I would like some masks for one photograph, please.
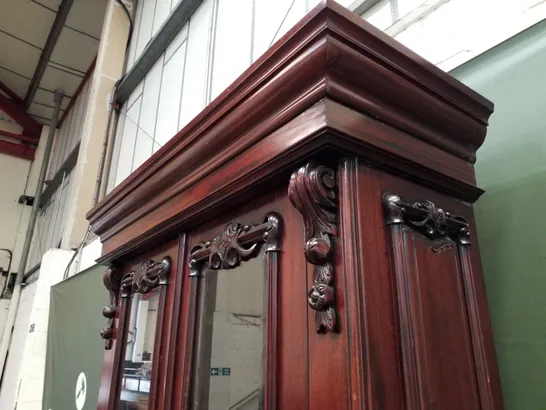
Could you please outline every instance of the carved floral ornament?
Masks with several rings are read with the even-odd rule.
[[[111,267],[106,270],[103,280],[106,287],[109,293],[110,303],[103,308],[103,316],[109,320],[106,328],[102,329],[101,336],[105,341],[105,350],[111,349],[114,335],[115,316],[120,297],[129,297],[134,293],[148,293],[160,285],[166,285],[168,276],[171,269],[171,259],[167,255],[160,263],[152,260],[145,260],[137,270],[129,272],[122,277],[121,271],[115,267]]]
[[[169,257],[165,257],[160,263],[152,260],[146,260],[143,262],[138,270],[127,273],[121,280],[121,297],[127,297],[134,293],[139,293],[143,294],[148,293],[160,285],[166,285],[168,276],[171,266],[171,260]]]
[[[403,200],[399,196],[392,193],[385,193],[383,196],[383,203],[386,213],[387,225],[403,224],[424,236],[431,241],[431,249],[437,253],[457,245],[470,245],[469,224],[463,217],[451,214],[428,200],[413,202],[407,202]]]
[[[282,232],[282,218],[279,214],[272,212],[266,215],[261,224],[242,224],[235,222],[230,222],[222,232],[211,241],[202,242],[196,245],[191,249],[189,262],[190,272],[190,276],[196,277],[200,275],[203,268],[216,270],[221,269],[233,269],[240,265],[242,261],[250,259],[256,252],[261,244],[265,244],[266,248],[266,252],[280,251],[280,239]]]
[[[288,194],[290,200],[296,209],[302,214],[305,230],[305,239],[304,254],[307,261],[313,265],[313,285],[308,292],[308,305],[316,311],[315,318],[316,329],[317,333],[336,332],[337,322],[335,304],[333,254],[333,238],[337,236],[336,215],[337,208],[336,201],[336,187],[335,172],[330,168],[309,163],[292,174],[289,185]]]

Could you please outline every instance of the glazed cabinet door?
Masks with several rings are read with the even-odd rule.
[[[172,397],[172,408],[197,409],[271,409],[276,408],[279,304],[279,273],[281,269],[281,244],[284,226],[284,220],[281,212],[282,204],[266,201],[267,205],[221,218],[189,235],[185,252],[185,266],[182,275],[184,286],[181,309],[179,338],[174,376],[176,388]]]
[[[366,166],[354,158],[335,163],[307,162],[292,170],[268,191],[262,187],[257,198],[227,209],[224,214],[116,270],[110,270],[106,278],[113,300],[103,313],[111,319],[104,335],[112,349],[107,352],[100,409],[134,408],[135,385],[140,398],[140,408],[198,410],[315,410],[338,409],[414,410],[494,410],[502,408],[499,381],[471,206],[424,187]],[[134,333],[146,318],[145,332]]]
[[[103,313],[109,322],[102,332],[106,348],[99,401],[99,409],[117,410],[141,409],[164,409],[165,401],[168,389],[165,385],[171,332],[177,275],[179,240],[173,240],[119,267],[113,266],[106,271],[104,278],[105,285],[110,293],[110,304],[105,307]]]
[[[344,239],[345,253],[354,254],[349,280],[363,292],[349,297],[350,324],[363,338],[354,342],[362,347],[363,356],[353,351],[353,367],[359,371],[361,382],[367,389],[358,389],[371,408],[420,410],[429,409],[447,410],[451,409],[486,410],[502,408],[492,337],[471,206],[418,185],[359,164],[357,160],[347,160],[341,166]]]
[[[347,340],[343,332],[345,310],[335,304],[337,299],[343,300],[343,274],[339,282],[334,281],[336,272],[341,272],[341,256],[338,250],[336,171],[332,168],[309,165],[299,168],[273,191],[189,234],[186,246],[178,338],[173,379],[175,388],[170,408],[199,410],[258,409],[348,409]]]

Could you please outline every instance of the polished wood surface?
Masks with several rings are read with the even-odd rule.
[[[288,166],[296,165],[309,151],[332,145],[341,149],[356,145],[376,154],[376,163],[394,168],[404,165],[400,172],[427,175],[424,169],[446,176],[440,181],[435,181],[439,189],[449,189],[466,200],[475,200],[481,191],[472,188],[473,180],[468,175],[477,149],[483,143],[488,118],[492,111],[491,103],[333,1],[325,1],[304,18],[191,122],[144,164],[123,182],[88,214],[94,230],[104,242],[104,262],[132,251],[136,254],[144,241],[175,235],[176,230],[203,222],[203,212],[216,213],[227,192],[231,195],[268,180]],[[354,121],[346,117],[353,111],[359,113],[360,118],[373,118],[398,130],[402,145],[385,131],[359,128],[346,132]],[[418,154],[426,145],[444,159],[431,165],[426,159],[436,156]],[[240,177],[218,182],[219,175],[229,174],[230,165],[242,171]],[[416,153],[411,163],[400,161],[408,147]],[[453,174],[453,169],[468,176],[461,179]],[[209,192],[212,183],[217,192]],[[305,111],[318,104],[309,114]],[[207,198],[198,195],[207,191]]]
[[[173,321],[176,287],[175,282],[177,278],[179,241],[175,239],[152,249],[118,268],[124,274],[137,270],[145,260],[161,260],[167,256],[172,260],[167,285],[160,290],[161,309],[158,310],[158,317],[157,328],[162,330],[157,332],[154,352],[151,387],[154,393],[152,397],[156,404],[163,401],[168,387],[165,386],[167,361],[164,359],[170,350],[170,331]],[[102,373],[98,410],[118,410],[121,382],[129,322],[131,298],[120,295],[118,307],[116,311],[116,323],[111,349],[105,350],[105,362]],[[164,408],[157,404],[155,408]]]
[[[102,261],[126,274],[147,259],[159,260],[168,255],[172,261],[171,278],[162,302],[154,352],[151,409],[200,409],[196,396],[201,375],[210,371],[197,364],[204,347],[198,329],[202,323],[203,285],[196,266],[218,251],[216,237],[236,247],[254,243],[266,246],[264,215],[279,215],[284,227],[278,250],[266,257],[267,300],[264,383],[266,409],[502,410],[503,406],[472,205],[483,192],[476,184],[473,165],[477,148],[483,143],[493,104],[332,1],[325,1],[311,12],[188,125],[87,215],[103,244]],[[122,300],[115,310],[117,319],[105,334],[112,335],[113,349],[106,350],[99,409],[114,409],[119,392],[120,366],[129,305]],[[222,235],[227,223],[238,222],[241,235]],[[238,263],[223,257],[222,265],[228,270]]]

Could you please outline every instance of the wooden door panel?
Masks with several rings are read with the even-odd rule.
[[[303,255],[303,226],[298,212],[288,201],[285,186],[278,190],[253,202],[247,206],[226,214],[190,233],[187,239],[185,257],[180,272],[183,290],[178,316],[179,328],[173,373],[174,385],[170,408],[190,409],[196,407],[192,398],[193,384],[196,380],[196,359],[199,347],[197,327],[199,323],[199,311],[201,279],[191,275],[189,264],[193,247],[197,244],[208,241],[220,234],[231,221],[243,224],[259,224],[266,214],[275,213],[281,216],[284,225],[280,245],[280,252],[269,252],[265,268],[267,285],[273,298],[268,300],[268,310],[271,314],[270,320],[266,320],[267,333],[270,337],[266,347],[267,353],[265,379],[267,383],[265,396],[271,399],[266,405],[266,409],[300,409],[309,407],[309,362],[307,288],[306,264]],[[275,273],[272,265],[278,265],[277,280],[270,273]],[[230,275],[228,270],[221,275]]]
[[[198,332],[200,279],[192,276],[189,264],[193,247],[197,244],[218,236],[229,222],[247,224],[261,221],[265,215],[274,212],[282,217],[284,229],[280,244],[281,251],[268,261],[277,260],[279,268],[276,283],[268,277],[271,295],[276,293],[276,306],[269,306],[270,312],[277,312],[277,318],[269,321],[269,325],[276,325],[276,345],[270,337],[266,355],[271,356],[266,362],[270,364],[266,370],[265,379],[268,385],[266,395],[274,399],[263,408],[273,410],[279,409],[294,410],[312,408],[317,410],[335,408],[348,408],[350,397],[349,375],[346,368],[348,357],[346,295],[343,260],[344,256],[340,251],[338,239],[334,237],[332,243],[334,250],[332,262],[336,274],[335,289],[338,324],[335,331],[318,333],[315,312],[308,305],[308,291],[314,284],[313,276],[315,265],[307,262],[304,253],[307,239],[304,234],[304,219],[288,198],[286,185],[280,187],[277,191],[235,212],[227,214],[189,234],[186,244],[186,256],[180,271],[183,291],[178,314],[179,328],[174,361],[173,377],[174,385],[170,408],[190,409],[195,407],[192,392],[196,377],[196,359],[199,347]],[[268,264],[266,273],[270,273],[271,264]],[[268,329],[268,334],[273,334],[275,329]],[[336,220],[339,212],[336,205]]]
[[[358,160],[350,159],[341,162],[341,238],[346,267],[350,267],[345,274],[351,288],[361,289],[362,295],[348,293],[350,368],[353,397],[355,402],[366,403],[369,408],[392,409],[490,410],[503,408],[487,306],[471,206],[414,183],[369,167]],[[426,234],[427,223],[418,227],[405,209],[399,213],[400,221],[394,221],[385,206],[385,193],[394,193],[409,206],[419,202],[431,201],[436,207],[450,212],[447,218],[457,218],[445,234]]]
[[[130,329],[132,298],[135,294],[148,295],[152,292],[158,292],[155,327],[151,337],[154,341],[151,356],[151,379],[149,373],[145,377],[150,385],[147,403],[148,409],[165,409],[165,400],[168,393],[168,387],[166,383],[166,373],[168,361],[168,354],[171,345],[170,332],[172,321],[173,304],[175,299],[175,288],[174,284],[177,276],[179,243],[177,239],[157,246],[151,246],[151,250],[134,259],[118,267],[112,267],[107,271],[109,284],[115,291],[117,300],[116,317],[111,338],[106,338],[106,344],[105,361],[108,365],[104,367],[99,398],[99,409],[110,410],[119,408],[120,398],[130,390],[126,389],[125,360],[129,332],[135,329]],[[142,396],[142,405],[147,401]]]
[[[402,225],[395,225],[391,228],[392,244],[391,251],[392,269],[396,285],[395,291],[398,308],[399,329],[407,410],[460,408],[469,409],[479,409],[469,333],[461,284],[461,272],[457,247],[453,247],[437,252],[433,251],[428,240],[420,234]]]
[[[339,176],[336,168],[331,168],[320,163],[311,161],[296,169],[292,174],[288,188],[288,198],[301,215],[301,222],[294,225],[288,234],[293,235],[299,225],[304,227],[304,235],[299,248],[292,250],[291,259],[300,260],[305,254],[307,283],[308,318],[309,380],[309,408],[316,409],[348,408],[350,400],[349,376],[347,370],[347,321],[345,303],[346,291],[343,261],[345,256],[339,246],[339,223],[340,219],[339,194]],[[298,271],[293,275],[302,275]]]

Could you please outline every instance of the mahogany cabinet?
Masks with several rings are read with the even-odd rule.
[[[103,278],[111,300],[104,310],[106,351],[100,390],[99,409],[273,409],[501,410],[503,406],[475,228],[472,204],[483,192],[476,186],[473,167],[476,151],[483,142],[493,104],[332,1],[325,1],[311,12],[175,137],[87,214],[93,229],[104,245],[100,262],[110,265]]]

